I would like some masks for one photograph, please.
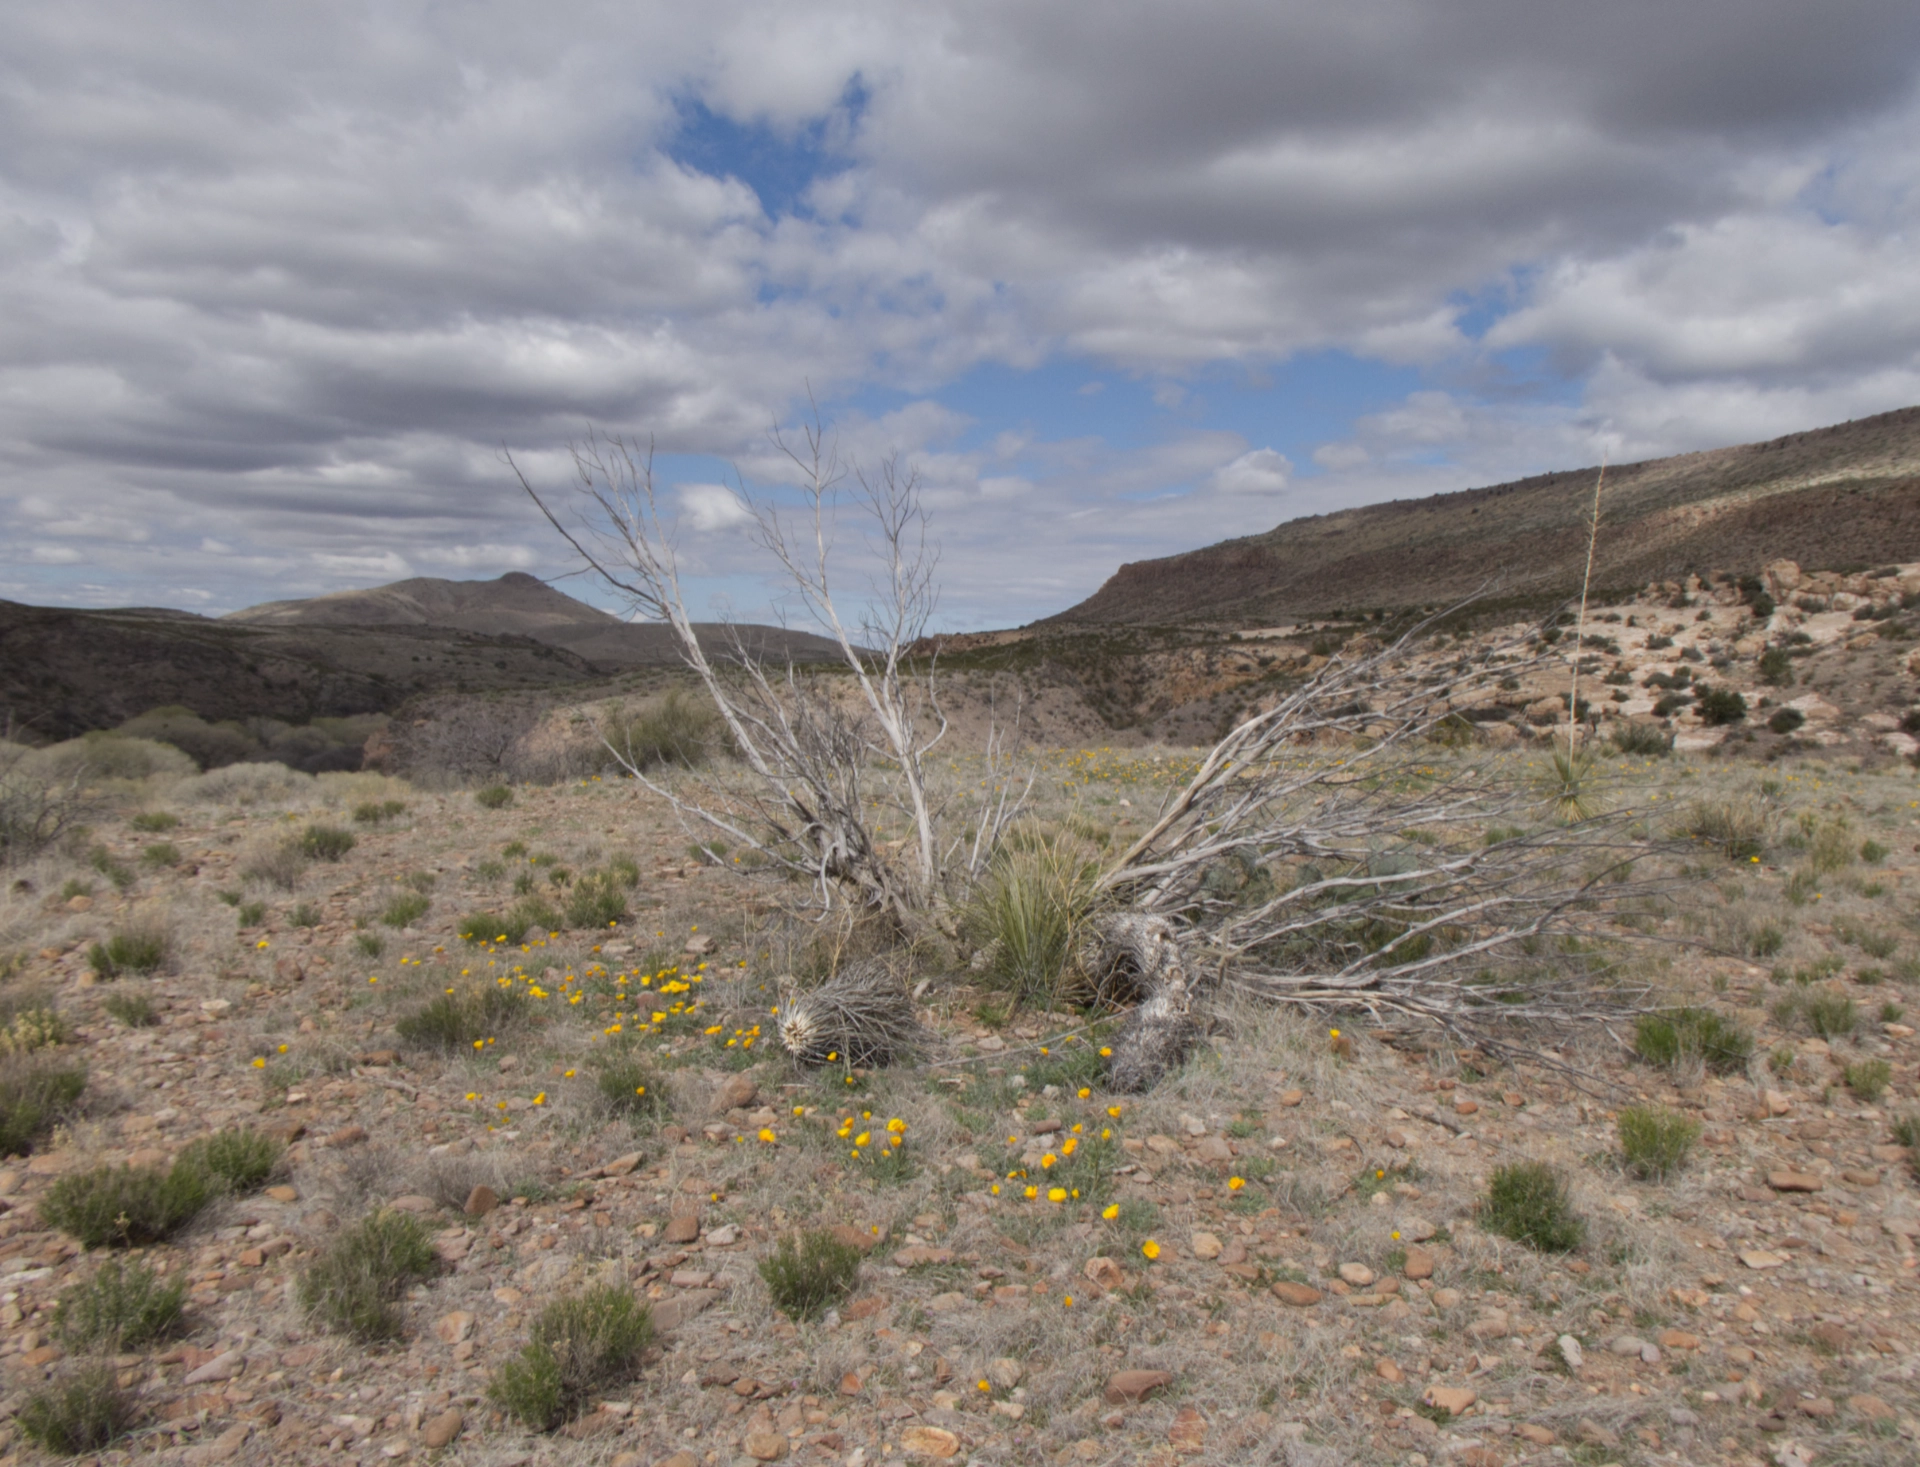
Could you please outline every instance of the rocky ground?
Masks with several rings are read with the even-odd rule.
[[[945,968],[930,968],[921,1014],[938,1038],[925,1063],[864,1074],[798,1071],[773,1052],[766,1019],[776,976],[814,960],[764,890],[689,857],[684,834],[612,782],[521,789],[504,810],[360,775],[122,787],[86,843],[8,872],[0,950],[12,1012],[50,1003],[90,1076],[79,1113],[0,1174],[0,1416],[77,1367],[53,1336],[54,1302],[103,1262],[43,1222],[37,1208],[57,1179],[102,1162],[161,1162],[209,1130],[253,1125],[290,1142],[280,1175],[142,1255],[191,1284],[187,1334],[113,1361],[141,1416],[101,1461],[565,1463],[726,1467],[743,1462],[1205,1463],[1912,1462],[1920,1429],[1920,1192],[1894,1122],[1915,1110],[1920,1052],[1904,1009],[1920,973],[1915,775],[1797,759],[1757,775],[1686,753],[1618,765],[1614,798],[1692,810],[1717,801],[1761,812],[1760,859],[1706,853],[1683,900],[1643,913],[1635,962],[1676,997],[1713,1005],[1757,1035],[1752,1064],[1727,1076],[1637,1063],[1619,1035],[1570,1035],[1513,1068],[1421,1038],[1275,1011],[1232,1012],[1206,1052],[1148,1097],[1113,1098],[1097,1086],[1099,1034],[1073,1015],[1012,1016]],[[493,1409],[486,1386],[544,1303],[602,1281],[649,1300],[660,1335],[637,1375],[554,1435],[532,1434]],[[303,1269],[346,1224],[383,1205],[427,1220],[439,1269],[406,1298],[404,1340],[371,1350],[319,1328],[295,1295]],[[462,916],[625,857],[639,870],[625,921],[515,945],[461,940]],[[824,1319],[797,1325],[775,1311],[756,1263],[798,1225],[835,1227],[866,1254],[857,1291]],[[1587,1231],[1573,1253],[1543,1255],[1486,1230],[1477,1209],[1491,1169],[1522,1158],[1561,1167]],[[1065,755],[1047,767],[1048,798],[1118,827],[1139,818],[1180,756]],[[530,1017],[460,1053],[409,1043],[396,1026],[446,988],[492,980],[526,993]],[[1634,1181],[1620,1167],[1614,1115],[1643,1099],[1698,1118],[1702,1144],[1670,1181]],[[635,1030],[672,1103],[658,1120],[610,1115],[595,1077]],[[169,957],[153,975],[98,980],[91,945],[142,924],[167,933]],[[315,822],[354,830],[352,851],[271,873],[267,855]],[[1819,993],[1854,1003],[1848,1027],[1817,1039],[1783,997]],[[1888,1088],[1868,1100],[1843,1080],[1848,1064],[1885,1059]],[[144,996],[159,1022],[130,1028],[106,1004]],[[8,1420],[0,1462],[41,1460]],[[382,920],[408,892],[427,900],[402,926]],[[386,800],[405,807],[356,826],[348,812]]]

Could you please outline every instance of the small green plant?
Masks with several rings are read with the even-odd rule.
[[[108,995],[103,1001],[103,1007],[109,1015],[130,1028],[150,1027],[159,1024],[159,1015],[150,999],[139,993],[117,991]]]
[[[95,943],[88,951],[88,962],[97,977],[104,981],[111,981],[129,973],[149,973],[158,969],[167,961],[170,945],[167,933],[157,928],[133,928],[113,933],[104,943]]]
[[[1686,835],[1711,847],[1731,860],[1746,861],[1764,855],[1768,821],[1764,808],[1747,798],[1696,801],[1688,809],[1681,828]]]
[[[497,1370],[487,1393],[497,1405],[535,1430],[549,1431],[580,1411],[598,1393],[632,1375],[654,1334],[650,1311],[627,1288],[607,1284],[548,1304],[533,1321],[529,1344]]]
[[[1496,1168],[1489,1179],[1488,1190],[1478,1209],[1481,1220],[1489,1230],[1543,1252],[1565,1253],[1579,1246],[1585,1236],[1585,1224],[1574,1211],[1565,1183],[1551,1166],[1538,1162],[1520,1162]]]
[[[288,917],[289,924],[296,929],[314,929],[322,925],[324,918],[319,909],[307,902],[300,902],[294,907]]]
[[[1699,690],[1695,709],[1703,723],[1714,727],[1741,721],[1746,717],[1748,709],[1744,697],[1734,690],[1725,688],[1706,688],[1696,684]]]
[[[1630,1173],[1643,1179],[1662,1180],[1678,1169],[1685,1161],[1702,1130],[1699,1123],[1681,1113],[1659,1106],[1636,1106],[1623,1109],[1616,1120],[1624,1165]]]
[[[827,1230],[810,1230],[781,1238],[774,1251],[757,1265],[777,1308],[796,1321],[811,1320],[850,1294],[858,1276],[861,1260],[859,1250],[838,1240]]]
[[[568,893],[565,913],[567,924],[574,928],[605,928],[618,922],[628,914],[628,898],[626,889],[617,872],[587,872],[573,883]]]
[[[378,958],[384,950],[385,940],[377,934],[368,932],[357,933],[354,940],[357,950],[363,955],[370,958]]]
[[[177,1162],[170,1168],[153,1167],[105,1166],[59,1178],[39,1204],[43,1220],[73,1236],[86,1247],[136,1247],[164,1241],[186,1226],[214,1196],[217,1187],[213,1178],[198,1166]]]
[[[1611,737],[1616,750],[1621,754],[1639,756],[1664,756],[1672,752],[1673,735],[1656,722],[1644,719],[1623,719],[1613,725]]]
[[[45,1056],[0,1055],[0,1156],[28,1155],[78,1100],[88,1082],[85,1067],[51,1062]]]
[[[1786,649],[1781,647],[1770,647],[1763,652],[1757,661],[1760,680],[1770,686],[1779,687],[1790,687],[1794,681],[1792,658]]]
[[[177,846],[170,842],[161,841],[149,844],[141,852],[140,858],[143,864],[154,867],[165,867],[169,868],[179,865],[183,855]]]
[[[356,804],[351,814],[356,823],[371,826],[378,826],[405,813],[407,805],[396,798],[383,801],[369,801]]]
[[[404,1325],[400,1302],[414,1280],[432,1275],[438,1262],[425,1226],[408,1214],[383,1209],[371,1214],[336,1237],[303,1273],[297,1287],[302,1304],[324,1325],[371,1344],[400,1337]]]
[[[1893,1002],[1884,1002],[1878,1012],[1879,1021],[1884,1024],[1898,1022],[1903,1016],[1905,1011],[1901,1005]]]
[[[314,823],[305,829],[299,839],[299,847],[302,853],[310,858],[332,862],[340,861],[355,848],[357,839],[352,832],[340,827]]]
[[[1860,851],[1860,859],[1867,864],[1878,864],[1883,861],[1890,852],[1889,848],[1873,839],[1869,839],[1862,844]]]
[[[134,1402],[121,1388],[113,1365],[99,1364],[86,1367],[60,1381],[33,1391],[19,1408],[15,1419],[25,1435],[38,1446],[57,1455],[73,1456],[102,1449],[126,1432],[137,1417]]]
[[[1853,1000],[1842,995],[1823,992],[1806,996],[1801,1006],[1801,1013],[1809,1029],[1820,1038],[1830,1039],[1851,1034],[1857,1026],[1858,1016]]]
[[[59,1297],[53,1320],[54,1335],[70,1350],[101,1350],[112,1353],[136,1348],[179,1332],[182,1324],[186,1292],[184,1274],[164,1283],[145,1261],[124,1262],[109,1257],[87,1281],[68,1286]]]
[[[516,839],[505,844],[502,848],[502,856],[509,859],[521,857],[527,854],[528,848],[524,842]]]
[[[95,846],[89,854],[89,866],[97,873],[109,880],[116,889],[124,892],[132,886],[135,878],[132,870],[115,859],[106,846]]]
[[[1074,828],[1055,829],[1029,821],[1012,829],[964,912],[962,924],[972,941],[989,956],[982,984],[1008,993],[1015,1003],[1047,1009],[1068,998],[1077,978],[1071,959],[1077,934],[1096,909],[1101,862],[1099,846],[1084,833]]]
[[[489,880],[495,880],[505,874],[506,869],[503,862],[489,858],[476,862],[475,871],[479,877]]]
[[[1890,1125],[1891,1134],[1895,1143],[1911,1148],[1920,1148],[1920,1114],[1911,1114],[1895,1119]]]
[[[512,804],[514,796],[510,786],[503,784],[493,784],[476,791],[474,797],[477,803],[486,809],[497,810],[505,808]]]
[[[70,1038],[65,1022],[55,1010],[43,1001],[37,1000],[21,1005],[0,1027],[0,1054],[26,1054],[65,1043]]]
[[[731,740],[723,719],[711,705],[688,698],[681,690],[672,690],[659,700],[630,713],[616,706],[608,706],[602,735],[625,764],[642,772],[659,765],[678,764],[691,768],[704,763],[716,752],[730,750]]]
[[[148,811],[138,813],[132,817],[130,823],[133,829],[145,833],[164,833],[177,827],[181,823],[177,815],[167,811]]]
[[[665,1083],[631,1054],[614,1052],[603,1062],[596,1076],[596,1086],[603,1105],[612,1113],[634,1120],[657,1119],[667,1114],[670,1108],[670,1096]]]
[[[279,840],[249,852],[240,868],[241,876],[250,881],[259,881],[289,892],[295,889],[309,861],[300,838]]]
[[[1697,1058],[1713,1073],[1725,1075],[1744,1070],[1755,1048],[1752,1034],[1737,1022],[1709,1009],[1684,1007],[1641,1015],[1636,1023],[1635,1050],[1648,1063],[1670,1068]]]
[[[412,1044],[453,1051],[471,1048],[478,1041],[494,1038],[518,1023],[527,1011],[528,1001],[521,991],[496,984],[484,984],[437,996],[422,1008],[400,1018],[394,1027],[401,1038]]]
[[[395,896],[388,904],[379,918],[383,924],[396,929],[403,929],[426,913],[431,904],[427,897],[416,892],[407,892]]]
[[[1779,1044],[1770,1053],[1767,1061],[1769,1070],[1778,1077],[1784,1077],[1792,1070],[1797,1060],[1796,1052],[1789,1046]]]
[[[1765,924],[1755,931],[1749,940],[1749,953],[1756,958],[1766,958],[1775,956],[1783,949],[1785,940],[1783,932],[1777,925]]]
[[[235,1192],[248,1192],[262,1186],[278,1166],[285,1148],[277,1139],[248,1127],[218,1132],[195,1141],[180,1153],[180,1162],[195,1167]]]
[[[1773,733],[1784,736],[1793,733],[1805,724],[1805,715],[1798,709],[1787,707],[1776,710],[1767,720],[1767,726]]]
[[[1886,1091],[1893,1075],[1888,1060],[1875,1058],[1851,1062],[1844,1068],[1843,1075],[1848,1088],[1863,1102],[1873,1103]]]

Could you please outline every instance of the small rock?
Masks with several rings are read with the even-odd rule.
[[[392,1200],[390,1206],[396,1210],[416,1215],[428,1215],[437,1210],[437,1205],[431,1198],[417,1194],[407,1194]]]
[[[602,1175],[608,1177],[620,1177],[628,1175],[640,1165],[644,1158],[644,1153],[636,1151],[626,1154],[607,1163],[599,1169]]]
[[[293,1187],[288,1185],[275,1185],[265,1189],[264,1195],[277,1202],[283,1203],[291,1203],[297,1201],[300,1193]]]
[[[1700,1337],[1683,1330],[1670,1328],[1661,1332],[1656,1341],[1664,1349],[1690,1351],[1699,1349],[1701,1342]]]
[[[1768,1089],[1764,1093],[1764,1104],[1768,1115],[1776,1117],[1784,1116],[1791,1113],[1793,1106],[1792,1099],[1780,1091]]]
[[[186,1467],[203,1467],[232,1460],[246,1443],[251,1431],[250,1425],[242,1423],[232,1427],[213,1440],[203,1442],[187,1449],[180,1459]]]
[[[1584,1364],[1584,1354],[1580,1342],[1570,1334],[1562,1334],[1555,1343],[1562,1360],[1570,1372],[1577,1375],[1582,1371]]]
[[[1556,1442],[1555,1432],[1543,1425],[1534,1423],[1521,1423],[1514,1428],[1515,1434],[1533,1445],[1550,1446]]]
[[[1374,1368],[1376,1376],[1392,1384],[1398,1384],[1404,1382],[1405,1374],[1397,1364],[1389,1359],[1383,1358],[1377,1360]]]
[[[422,1442],[430,1449],[438,1449],[447,1446],[458,1436],[464,1425],[463,1413],[457,1409],[449,1409],[435,1416],[424,1424],[422,1430]]]
[[[1768,1185],[1776,1191],[1799,1193],[1811,1193],[1821,1191],[1824,1185],[1821,1178],[1813,1174],[1788,1170],[1776,1170],[1768,1173],[1767,1178]]]
[[[1459,1290],[1448,1287],[1436,1289],[1431,1293],[1430,1298],[1437,1309],[1451,1309],[1459,1306],[1462,1301],[1462,1296]]]
[[[1477,1113],[1479,1106],[1477,1102],[1471,1099],[1464,1098],[1455,1102],[1453,1108],[1457,1115],[1469,1116]]]
[[[382,1049],[369,1052],[361,1055],[359,1061],[363,1066],[374,1067],[391,1067],[399,1064],[401,1056],[398,1051],[391,1049]]]
[[[471,1311],[457,1310],[441,1317],[434,1326],[436,1336],[444,1343],[450,1345],[459,1343],[470,1336],[475,1322],[475,1316]]]
[[[879,1240],[879,1236],[869,1229],[862,1229],[846,1223],[834,1224],[829,1230],[837,1242],[856,1249],[864,1255],[870,1252]]]
[[[1509,1315],[1504,1310],[1488,1310],[1477,1317],[1468,1325],[1468,1333],[1477,1340],[1491,1340],[1504,1337],[1512,1331]]]
[[[1324,1297],[1320,1291],[1306,1284],[1290,1281],[1280,1281],[1272,1285],[1271,1293],[1283,1303],[1298,1307],[1308,1307],[1320,1303]]]
[[[1412,1243],[1425,1243],[1436,1235],[1437,1227],[1432,1221],[1423,1217],[1413,1216],[1403,1220],[1398,1229],[1403,1240]]]
[[[663,1234],[665,1242],[677,1244],[689,1243],[698,1239],[700,1228],[700,1214],[696,1212],[675,1213],[670,1219]]]
[[[1221,1239],[1211,1232],[1202,1231],[1192,1234],[1191,1245],[1194,1258],[1206,1261],[1217,1259],[1221,1255],[1224,1246]]]
[[[488,1186],[481,1184],[473,1187],[469,1193],[463,1205],[463,1212],[469,1216],[480,1217],[488,1214],[499,1206],[499,1199],[496,1193]]]
[[[993,1384],[1002,1390],[1011,1390],[1018,1386],[1024,1375],[1024,1368],[1021,1362],[1010,1357],[999,1357],[992,1361],[987,1368],[986,1375]]]
[[[751,1108],[758,1095],[757,1084],[745,1074],[734,1074],[727,1077],[716,1090],[712,1108],[717,1112]]]
[[[1117,1372],[1108,1377],[1103,1398],[1110,1404],[1122,1404],[1141,1401],[1152,1393],[1173,1383],[1174,1376],[1166,1370],[1131,1369]]]
[[[1353,1287],[1367,1287],[1374,1282],[1376,1275],[1370,1267],[1358,1262],[1350,1262],[1339,1265],[1337,1272],[1339,1277]]]
[[[325,1145],[334,1148],[346,1147],[365,1142],[368,1138],[368,1133],[365,1128],[357,1124],[350,1124],[334,1132],[325,1139]]]
[[[778,1433],[765,1431],[748,1432],[743,1446],[747,1455],[757,1461],[766,1462],[783,1460],[787,1455],[788,1445],[786,1438]]]
[[[1756,1270],[1767,1270],[1784,1266],[1789,1260],[1785,1255],[1765,1250],[1746,1250],[1739,1254],[1740,1259],[1748,1268]]]
[[[1406,1132],[1398,1128],[1390,1128],[1384,1134],[1383,1138],[1387,1145],[1395,1149],[1403,1149],[1407,1147],[1410,1139]]]
[[[1204,1452],[1209,1423],[1195,1407],[1185,1406],[1179,1409],[1169,1429],[1168,1436],[1176,1451],[1184,1455],[1194,1455]]]
[[[900,1446],[909,1454],[943,1460],[956,1456],[961,1442],[956,1434],[943,1428],[924,1425],[916,1425],[906,1429],[901,1435]]]
[[[1432,1278],[1435,1266],[1434,1256],[1426,1250],[1416,1247],[1407,1248],[1402,1271],[1407,1279],[1415,1281]]]
[[[1613,1448],[1619,1444],[1619,1436],[1613,1431],[1604,1425],[1589,1418],[1583,1418],[1576,1430],[1576,1436],[1581,1442],[1605,1448]]]
[[[1646,1346],[1646,1342],[1638,1337],[1630,1334],[1622,1334],[1613,1338],[1608,1345],[1609,1351],[1617,1356],[1630,1357],[1638,1357]]]
[[[1122,1288],[1125,1282],[1125,1274],[1116,1260],[1105,1256],[1095,1256],[1087,1260],[1082,1269],[1083,1276],[1103,1290],[1113,1291]]]
[[[230,1349],[186,1374],[185,1383],[190,1385],[231,1380],[240,1375],[245,1369],[245,1358],[242,1352]]]
[[[1301,1089],[1293,1088],[1282,1093],[1278,1098],[1280,1105],[1287,1107],[1295,1107],[1301,1105],[1304,1099],[1304,1093]]]
[[[1838,1409],[1830,1398],[1817,1397],[1809,1399],[1802,1399],[1797,1404],[1801,1414],[1814,1418],[1821,1419],[1833,1417]]]
[[[1423,1396],[1423,1402],[1430,1407],[1447,1410],[1450,1415],[1459,1416],[1477,1401],[1477,1393],[1469,1388],[1438,1385],[1430,1387]]]
[[[1897,1414],[1894,1408],[1882,1398],[1869,1394],[1858,1394],[1848,1397],[1847,1404],[1852,1411],[1871,1420],[1890,1421],[1895,1419]]]

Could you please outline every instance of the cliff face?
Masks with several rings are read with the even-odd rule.
[[[1583,569],[1596,466],[1419,500],[1375,505],[1292,521],[1269,532],[1162,559],[1125,564],[1089,599],[1040,625],[1159,625],[1195,622],[1252,625],[1343,610],[1444,604],[1493,586],[1503,593],[1545,597],[1573,592]],[[1595,566],[1597,584],[1620,588],[1711,569],[1748,572],[1780,557],[1819,567],[1865,566],[1920,557],[1920,407],[1757,444],[1608,468]]]

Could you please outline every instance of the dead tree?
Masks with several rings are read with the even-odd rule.
[[[929,541],[917,475],[889,457],[872,473],[842,468],[824,428],[815,423],[797,446],[774,434],[801,477],[803,513],[792,519],[766,507],[755,512],[756,540],[775,561],[810,618],[838,646],[843,679],[769,666],[737,636],[723,659],[710,658],[696,637],[682,591],[675,549],[657,502],[650,447],[594,436],[572,448],[576,495],[571,504],[549,503],[508,455],[507,462],[536,505],[591,569],[637,613],[666,623],[727,727],[733,747],[751,775],[746,788],[708,784],[689,795],[658,780],[612,744],[608,748],[629,775],[673,806],[682,817],[758,854],[762,861],[808,879],[823,907],[847,893],[856,904],[912,926],[939,887],[941,810],[927,783],[926,758],[947,732],[930,664],[908,662],[935,606],[937,554]],[[840,509],[851,498],[862,513],[881,572],[858,620],[848,617],[834,570],[834,534]],[[890,811],[908,833],[900,840],[882,841],[874,811]]]

